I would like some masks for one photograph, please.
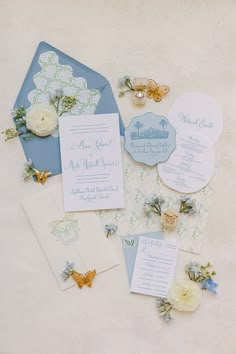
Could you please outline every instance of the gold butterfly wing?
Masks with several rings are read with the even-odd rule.
[[[42,172],[41,179],[41,184],[44,185],[47,179],[52,173],[50,172]]]
[[[153,97],[155,90],[158,88],[158,84],[154,81],[155,80],[149,79],[147,83],[147,93],[146,93],[148,98],[153,98]]]
[[[170,88],[169,87],[165,85],[160,85],[162,86],[158,86],[154,93],[153,98],[155,101],[160,102],[165,95],[170,91]]]
[[[37,183],[40,183],[41,181],[41,172],[34,168],[33,170],[34,170],[36,178]]]
[[[73,279],[77,284],[79,288],[81,288],[85,285],[85,281],[83,276],[84,275],[76,272],[74,272],[73,274],[72,272],[72,277]]]
[[[92,287],[93,281],[94,277],[95,279],[96,274],[96,270],[95,269],[92,271],[90,271],[86,273],[84,278],[85,282],[88,287]]]

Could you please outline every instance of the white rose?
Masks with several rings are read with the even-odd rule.
[[[202,292],[198,285],[195,282],[188,279],[177,279],[172,285],[169,292],[168,299],[168,300],[176,310],[183,311],[193,311],[197,308],[200,303]]]
[[[32,106],[32,108],[27,112],[26,119],[26,125],[29,130],[36,135],[41,136],[46,136],[50,135],[57,129],[58,125],[58,118],[56,112],[53,107],[52,107],[48,104],[36,104]]]

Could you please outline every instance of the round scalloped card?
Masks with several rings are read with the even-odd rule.
[[[165,116],[157,115],[153,113],[149,112],[143,115],[135,117],[128,126],[125,131],[125,147],[135,161],[143,163],[150,166],[156,165],[156,164],[167,161],[171,154],[176,148],[176,132],[174,127],[173,127]]]
[[[222,132],[223,128],[223,116],[222,109],[218,103],[211,97],[206,94],[198,92],[187,92],[177,98],[174,103],[171,107],[168,113],[168,118],[171,123],[175,128],[178,134],[182,135],[183,130],[186,134],[187,131],[193,134],[200,134],[208,138],[212,145],[216,144]]]
[[[177,147],[167,162],[158,165],[158,169],[159,175],[163,182],[170,188],[182,193],[193,193],[199,191],[209,183],[215,172],[215,154],[214,149],[209,139],[201,135],[192,135],[190,132],[177,136]]]

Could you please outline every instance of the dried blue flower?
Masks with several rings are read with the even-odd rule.
[[[63,271],[61,275],[61,276],[65,282],[68,278],[69,278],[74,271],[74,262],[72,262],[66,261],[66,267]]]
[[[130,77],[129,76],[125,76],[119,80],[120,86],[120,87],[124,87],[126,84],[130,82]]]
[[[63,90],[61,89],[56,89],[55,92],[55,98],[59,99],[63,97]]]
[[[161,206],[164,202],[163,198],[161,197],[157,197],[155,196],[150,199],[151,200],[146,200],[144,204],[144,210],[145,214],[149,215],[151,211],[161,216]]]
[[[22,177],[25,179],[32,178],[35,174],[33,162],[32,163],[31,159],[27,159],[29,160],[23,165],[25,166],[24,170],[22,174]]]
[[[56,89],[54,95],[50,95],[49,98],[49,104],[53,106],[55,109],[58,116],[62,116],[64,113],[68,112],[77,104],[77,100],[75,96],[67,96],[63,94],[63,90],[61,89]]]
[[[189,214],[195,214],[196,212],[196,201],[191,199],[190,197],[182,196],[179,199],[180,203],[180,207],[179,211],[180,213]]]
[[[111,234],[113,234],[117,231],[118,227],[117,225],[113,224],[108,224],[106,225],[105,226],[105,231],[107,232],[106,237],[109,238],[107,237]]]
[[[186,202],[190,200],[190,197],[184,196],[186,195],[181,195],[179,198],[180,201]]]
[[[212,277],[216,275],[216,272],[214,271],[209,272],[209,267],[211,267],[211,263],[209,261],[205,266],[201,265],[197,262],[191,262],[185,266],[185,271],[188,275],[190,279],[196,282],[201,283],[202,289],[205,289],[211,291],[211,292],[216,294],[216,292],[215,288],[216,288],[218,284],[213,281]]]
[[[126,92],[133,91],[134,91],[134,88],[132,84],[131,80],[129,76],[125,76],[119,80],[120,88],[122,88],[127,87],[128,89],[124,91],[120,91],[119,96],[120,97],[124,96]]]
[[[215,289],[218,285],[217,283],[212,280],[212,278],[208,278],[204,279],[201,283],[201,285],[202,289],[207,290],[215,294],[217,294],[217,293]]]

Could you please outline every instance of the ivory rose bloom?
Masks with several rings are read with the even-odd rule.
[[[26,118],[26,125],[29,130],[36,135],[42,137],[50,135],[57,129],[58,125],[58,118],[54,108],[47,104],[35,104],[37,105],[33,105],[31,109],[27,111]]]
[[[200,303],[202,292],[198,285],[193,281],[186,279],[177,279],[172,285],[169,292],[168,299],[168,300],[175,309],[181,311],[193,311],[197,308]]]

